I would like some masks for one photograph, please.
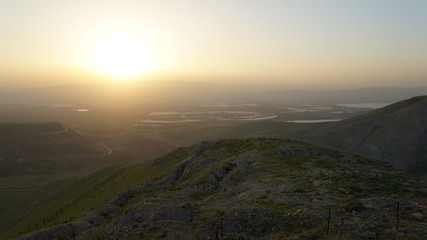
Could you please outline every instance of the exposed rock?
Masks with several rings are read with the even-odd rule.
[[[393,210],[397,208],[397,205],[399,201],[399,208],[405,210],[417,209],[420,207],[417,203],[413,202],[411,202],[399,199],[389,198],[374,198],[370,200],[369,199],[368,204],[371,206],[375,208],[380,209]]]
[[[218,169],[214,171],[213,175],[217,181],[221,181],[224,177],[226,177],[229,172],[236,166],[236,163],[227,163]]]
[[[419,212],[418,212],[411,214],[411,216],[419,220],[422,220],[424,218],[424,214]]]
[[[242,235],[238,235],[236,236],[227,236],[223,239],[226,240],[246,240],[246,238]]]
[[[169,208],[148,208],[141,211],[135,212],[122,217],[119,221],[120,224],[126,224],[134,222],[147,222],[152,223],[152,222],[169,220],[180,221],[189,221],[194,218],[198,211],[191,209],[177,208],[173,208],[167,207]]]
[[[181,162],[175,167],[173,172],[170,178],[171,178],[172,181],[178,180],[180,178],[184,171],[187,166],[192,162],[193,158],[191,157],[187,159],[186,159]]]
[[[110,217],[114,214],[118,212],[119,209],[114,207],[108,207],[106,208],[102,208],[95,211],[94,214],[95,214],[99,216],[103,216],[105,218]]]
[[[397,202],[400,202],[401,224],[412,234],[410,239],[418,239],[426,234],[427,224],[423,221],[425,217],[415,213],[426,214],[426,197],[418,192],[427,185],[425,181],[396,170],[380,161],[370,160],[348,154],[343,158],[332,150],[324,149],[299,142],[275,139],[256,139],[224,140],[177,150],[176,155],[172,153],[165,158],[160,159],[168,168],[143,184],[118,194],[107,202],[120,208],[104,208],[94,212],[80,221],[71,223],[80,240],[168,239],[213,239],[220,228],[220,219],[223,218],[223,230],[224,238],[231,239],[319,239],[325,235],[328,216],[328,211],[331,210],[331,233],[351,239],[364,239],[375,237],[375,231],[381,230],[381,239],[390,239],[394,236],[392,231]],[[70,226],[60,225],[45,232],[42,239],[50,239],[48,233],[52,235],[52,239],[69,239]],[[346,211],[337,208],[350,199],[358,199],[345,206]],[[285,154],[277,152],[282,147]],[[183,159],[178,165],[172,166]],[[416,194],[417,198],[411,198]]]
[[[257,150],[253,150],[246,153],[239,155],[239,157],[235,160],[240,163],[252,164],[258,160],[259,158],[260,160],[260,154]]]
[[[272,211],[266,209],[258,208],[237,208],[227,212],[223,217],[224,234],[239,234],[243,233],[258,237],[274,232],[280,230],[280,219],[278,215]]]
[[[358,224],[344,224],[333,226],[331,230],[331,235],[340,236],[352,236],[351,240],[359,240],[366,239],[366,237],[370,238],[374,238],[375,236],[375,230],[376,224],[372,222],[364,222],[366,223]]]
[[[282,220],[284,224],[284,228],[286,231],[291,232],[312,227],[319,225],[319,223],[324,222],[327,218],[328,212],[313,208],[309,209],[304,208],[300,208],[293,211],[288,212],[284,215]]]
[[[130,199],[134,197],[137,194],[138,190],[138,189],[134,188],[136,189],[130,189],[123,192],[111,198],[107,203],[117,206],[122,207],[126,205]]]
[[[344,206],[344,210],[348,212],[361,212],[365,210],[366,210],[366,209],[362,203],[357,201],[353,201],[351,202],[350,202]]]
[[[171,173],[156,183],[150,188],[154,191],[160,190],[159,189],[159,185],[161,185],[167,183],[172,183],[180,178],[188,168],[188,167],[193,161],[195,159],[204,153],[204,151],[208,148],[211,143],[209,142],[203,142],[195,146],[195,148],[186,159],[182,160],[179,164],[177,164]]]
[[[91,224],[96,226],[100,225],[104,223],[106,218],[108,218],[112,216],[120,210],[117,208],[103,208],[93,212],[93,213],[87,216],[84,220],[85,221]]]

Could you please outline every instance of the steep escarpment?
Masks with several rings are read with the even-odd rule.
[[[423,174],[427,173],[427,131],[427,96],[416,97],[390,105],[361,116],[341,121],[313,131],[299,138],[309,142],[361,155],[361,156],[389,161],[395,168],[408,170]]]
[[[97,206],[92,215],[101,209],[114,209],[111,213],[89,227],[74,233],[62,235],[64,239],[148,239],[303,239],[321,238],[327,235],[339,236],[343,239],[360,239],[373,238],[378,235],[383,240],[405,235],[409,239],[422,239],[426,236],[427,194],[426,182],[401,171],[397,171],[385,162],[368,159],[295,141],[259,138],[237,139],[201,143],[188,148],[181,148],[163,157],[148,163],[144,169],[151,169],[150,177],[132,187],[115,195]],[[40,231],[22,236],[17,239],[47,239],[35,237],[55,227],[51,227]],[[399,217],[396,232],[396,217],[397,205],[399,205]],[[71,230],[76,222],[69,222]],[[127,180],[118,178],[113,181]],[[81,218],[87,222],[87,218]]]

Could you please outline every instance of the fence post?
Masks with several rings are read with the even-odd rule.
[[[399,223],[399,212],[400,204],[398,200],[396,210],[396,227],[395,225],[396,232],[398,231]]]
[[[223,217],[221,217],[220,228],[220,240],[223,240]]]

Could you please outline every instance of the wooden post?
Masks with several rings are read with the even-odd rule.
[[[220,224],[220,240],[223,240],[223,217],[221,217],[220,221],[221,219]]]
[[[399,223],[399,211],[400,205],[398,200],[396,210],[396,227],[395,225],[396,232],[398,231]]]
[[[328,213],[328,217],[327,230],[327,235],[329,235],[330,229],[330,224],[331,212],[329,209]]]

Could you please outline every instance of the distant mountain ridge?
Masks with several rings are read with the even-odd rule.
[[[427,96],[415,97],[378,109],[366,114],[357,117],[344,120],[313,131],[300,138],[312,143],[358,154],[365,157],[379,159],[389,161],[395,168],[413,171],[420,173],[427,173]]]
[[[155,101],[166,102],[170,101],[189,102],[211,101],[215,102],[238,101],[255,101],[274,100],[290,102],[309,103],[358,103],[362,102],[366,103],[379,102],[384,103],[400,101],[412,96],[423,95],[427,94],[427,87],[398,88],[382,87],[338,90],[321,91],[303,90],[294,89],[284,86],[276,85],[266,86],[253,84],[237,83],[233,84],[190,81],[147,81],[147,82],[111,85],[98,83],[74,85],[62,85],[46,87],[32,88],[26,88],[10,90],[0,88],[0,103],[48,103],[52,104],[59,103],[106,103],[126,101]]]

